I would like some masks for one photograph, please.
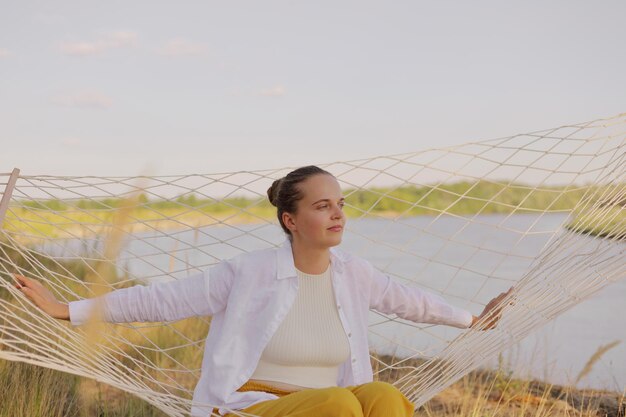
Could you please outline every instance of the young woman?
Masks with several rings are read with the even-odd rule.
[[[307,166],[294,170],[268,188],[269,201],[277,208],[278,221],[288,237],[281,247],[254,251],[222,261],[201,273],[184,280],[116,290],[101,298],[61,303],[39,282],[17,275],[19,289],[41,309],[52,316],[79,325],[87,320],[97,302],[101,302],[102,319],[109,322],[170,321],[197,315],[212,315],[212,321],[205,345],[201,376],[194,392],[192,416],[206,416],[216,411],[223,415],[230,409],[266,417],[289,416],[413,416],[414,405],[391,384],[373,381],[367,339],[368,311],[372,309],[416,322],[442,324],[463,328],[471,327],[485,316],[483,329],[495,327],[500,314],[500,302],[509,293],[502,293],[490,302],[479,317],[452,306],[436,295],[396,282],[363,259],[335,248],[341,243],[346,218],[343,212],[344,199],[339,184],[333,175],[315,166]]]

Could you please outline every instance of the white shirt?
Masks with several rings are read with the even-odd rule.
[[[172,321],[194,316],[212,315],[212,319],[205,346],[200,378],[194,391],[191,415],[197,417],[210,415],[213,407],[219,407],[219,414],[226,414],[229,409],[242,409],[259,402],[280,398],[273,394],[255,391],[237,392],[253,373],[261,354],[275,331],[286,316],[297,294],[298,282],[290,241],[286,240],[281,247],[252,251],[218,263],[203,272],[182,280],[116,290],[104,296],[104,320],[110,322],[145,322]],[[420,323],[444,324],[460,328],[468,328],[473,318],[469,312],[449,305],[439,296],[399,283],[375,268],[366,260],[336,248],[330,248],[333,287],[340,319],[349,341],[351,356],[340,365],[337,386],[359,385],[373,380],[368,347],[368,313],[370,309]],[[95,303],[93,299],[69,302],[71,324],[79,325],[87,320]]]

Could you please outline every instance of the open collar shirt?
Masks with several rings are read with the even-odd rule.
[[[252,376],[265,347],[291,308],[298,291],[298,282],[290,240],[286,240],[280,247],[252,251],[218,263],[191,277],[171,282],[132,287],[111,292],[103,297],[103,319],[111,323],[173,321],[194,316],[212,316],[210,328],[206,339],[200,377],[194,391],[191,413],[193,417],[208,416],[215,406],[221,415],[264,401],[279,398],[274,394],[256,391],[240,392],[236,391]],[[373,380],[368,345],[368,313],[371,309],[415,322],[448,325],[460,328],[468,328],[473,316],[464,309],[454,307],[438,296],[415,287],[402,284],[375,268],[366,260],[333,247],[330,251],[333,290],[340,320],[348,339],[351,353],[348,359],[340,365],[337,386],[359,385]],[[95,298],[69,302],[71,324],[80,325],[87,321],[95,304]]]

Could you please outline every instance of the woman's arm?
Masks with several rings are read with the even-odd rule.
[[[146,286],[140,285],[112,291],[100,297],[70,302],[68,306],[71,323],[75,325],[85,324],[98,309],[102,309],[97,315],[104,321],[114,323],[174,321],[194,316],[210,315],[209,304],[206,293],[204,273],[198,273],[190,277],[173,281],[154,283]]]
[[[416,287],[404,285],[396,281],[367,262],[371,270],[372,285],[370,295],[370,308],[386,314],[395,314],[400,317],[418,323],[441,324],[448,325],[459,328],[467,328],[471,326],[474,316],[466,310],[456,307],[446,302],[442,297]]]
[[[147,286],[138,285],[113,291],[101,297],[74,301],[67,304],[59,302],[50,291],[37,281],[21,276],[16,276],[18,283],[17,287],[36,305],[52,317],[69,320],[75,325],[83,324],[93,315],[99,303],[102,308],[99,318],[105,321],[115,323],[173,321],[195,316],[212,315],[225,308],[234,274],[231,263],[227,261],[222,261],[205,271],[184,279],[168,282],[155,283]]]
[[[501,304],[505,297],[511,294],[513,287],[506,293],[502,293],[487,304],[480,316],[475,316],[465,310],[449,304],[442,297],[415,287],[404,285],[395,281],[390,277],[369,264],[371,269],[372,285],[370,303],[370,308],[388,314],[395,314],[402,318],[420,323],[441,324],[448,325],[459,328],[476,328],[483,330],[495,328],[501,316],[503,305]]]

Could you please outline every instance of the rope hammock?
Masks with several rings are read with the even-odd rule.
[[[458,379],[604,287],[626,276],[624,257],[626,189],[626,115],[438,149],[317,165],[336,175],[346,199],[345,214],[349,217],[341,248],[365,258],[396,280],[442,295],[450,303],[478,313],[492,297],[514,285],[514,303],[505,305],[498,327],[490,331],[464,330],[414,323],[372,311],[369,324],[371,355],[376,378],[384,372],[395,371],[393,383],[418,407]],[[76,327],[41,313],[14,287],[13,272],[41,280],[63,302],[98,296],[112,290],[138,284],[184,278],[240,253],[281,245],[285,238],[265,193],[272,182],[295,168],[291,167],[270,170],[188,175],[119,177],[23,175],[18,170],[0,175],[0,359],[24,362],[92,378],[138,396],[171,416],[189,416],[193,388],[198,378],[210,317],[198,317],[171,323],[94,324]]]

